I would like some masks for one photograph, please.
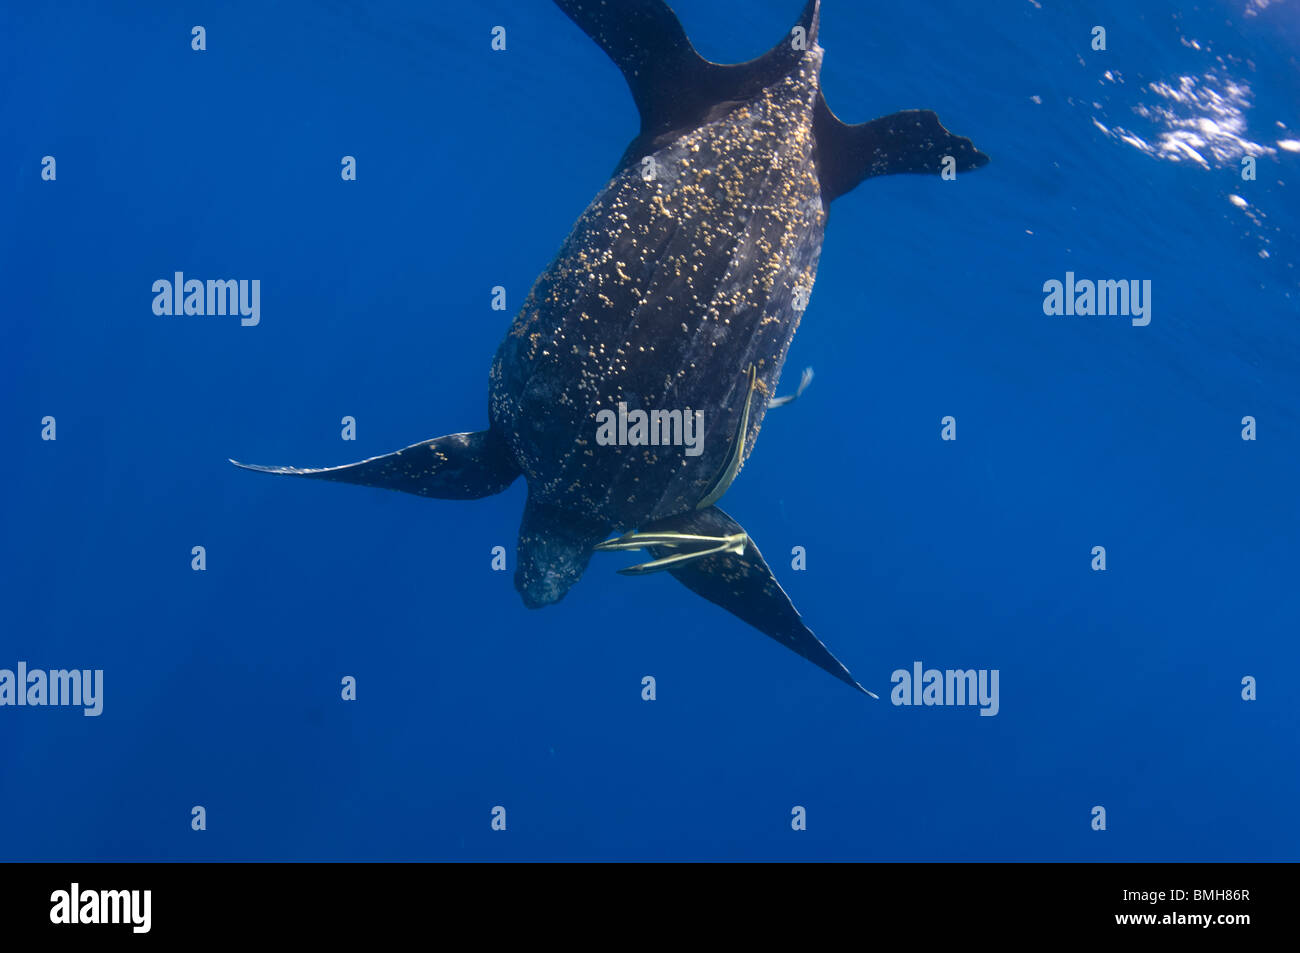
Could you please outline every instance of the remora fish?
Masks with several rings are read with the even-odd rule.
[[[690,588],[860,691],[870,694],[808,629],[744,529],[716,505],[751,453],[816,274],[829,203],[869,177],[904,172],[938,175],[945,165],[965,172],[989,161],[969,140],[949,134],[930,110],[906,111],[850,126],[831,113],[820,92],[819,0],[811,0],[791,33],[762,57],[739,65],[717,65],[698,56],[673,12],[660,0],[557,0],[558,5],[621,68],[641,115],[641,128],[606,186],[582,214],[554,260],[536,281],[497,353],[490,374],[488,429],[439,437],[357,463],[321,469],[251,466],[247,469],[394,489],[438,499],[474,499],[501,492],[522,474],[529,492],[519,534],[515,585],[530,608],[556,603],[578,581],[595,550],[648,549],[652,560],[621,571],[631,575],[666,570]],[[679,445],[597,441],[598,414],[701,410],[708,434],[692,456]]]

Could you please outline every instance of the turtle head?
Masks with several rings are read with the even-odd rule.
[[[539,608],[558,602],[581,577],[590,559],[594,544],[607,535],[608,527],[561,508],[535,503],[530,497],[522,519],[518,547],[518,564],[514,579],[516,588],[528,608]]]

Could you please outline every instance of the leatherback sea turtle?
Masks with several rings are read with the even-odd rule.
[[[737,65],[714,64],[697,55],[674,13],[661,0],[557,0],[558,5],[621,68],[640,112],[641,128],[608,183],[581,215],[553,261],[537,279],[496,355],[490,374],[488,429],[434,438],[386,455],[331,468],[246,467],[253,470],[394,489],[437,499],[474,499],[498,493],[523,474],[529,491],[519,534],[515,585],[530,608],[555,603],[578,581],[595,550],[646,549],[651,560],[620,571],[634,575],[666,570],[690,588],[862,692],[866,690],[808,629],[744,529],[716,505],[752,451],[815,277],[829,203],[868,177],[903,172],[934,174],[974,169],[989,161],[966,139],[949,134],[930,110],[904,111],[856,125],[844,125],[828,108],[820,91],[819,0],[811,0],[787,37],[760,58]]]

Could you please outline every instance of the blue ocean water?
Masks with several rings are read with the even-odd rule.
[[[1296,860],[1300,840],[1296,686],[1300,262],[1300,3],[1287,2],[825,3],[825,98],[846,122],[924,106],[993,159],[953,182],[907,175],[872,179],[833,205],[816,288],[787,363],[786,388],[810,365],[817,378],[800,402],[769,414],[759,446],[723,502],[762,549],[808,624],[880,700],[864,698],[671,580],[616,576],[627,557],[597,554],[581,583],[556,607],[526,610],[510,580],[525,485],[471,504],[249,474],[226,463],[339,464],[486,423],[486,370],[515,309],[638,129],[634,107],[616,67],[552,4],[502,0],[477,8],[435,3],[156,4],[146,10],[59,1],[0,10],[0,116],[3,120],[3,568],[0,667],[103,669],[103,709],[0,707],[0,858],[17,860],[560,859]],[[674,3],[699,52],[722,63],[749,60],[783,38],[799,2]],[[153,314],[151,284],[175,274],[261,279],[261,321]],[[1044,281],[1078,278],[1151,280],[1151,320],[1044,315]],[[893,705],[891,675],[914,666],[999,671],[1000,709]],[[506,547],[511,573],[491,570],[492,547]],[[505,287],[510,311],[490,309],[492,287]],[[340,157],[356,157],[357,180],[341,180]],[[356,418],[356,442],[340,441],[342,417]],[[206,28],[206,51],[191,50],[193,25]]]

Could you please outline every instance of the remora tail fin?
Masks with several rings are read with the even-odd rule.
[[[934,112],[929,110],[906,110],[855,125],[845,124],[833,114],[819,91],[814,115],[815,159],[825,204],[850,191],[866,178],[899,173],[941,173],[944,156],[953,156],[956,172],[970,171],[988,163],[989,157],[975,148],[970,139],[954,135],[943,126]]]
[[[700,124],[718,104],[744,102],[791,71],[815,42],[819,26],[819,0],[809,0],[796,26],[803,29],[804,42],[800,50],[792,43],[789,32],[765,54],[741,64],[717,64],[703,58],[696,52],[675,13],[661,0],[556,0],[557,5],[611,57],[626,79],[641,117],[641,131],[618,165],[619,170],[651,150],[656,140]]]
[[[244,464],[232,459],[231,463],[244,469],[390,489],[436,499],[476,499],[499,493],[508,487],[521,473],[510,456],[503,439],[492,430],[453,434],[421,442],[391,453],[340,466],[324,468],[269,467]]]

